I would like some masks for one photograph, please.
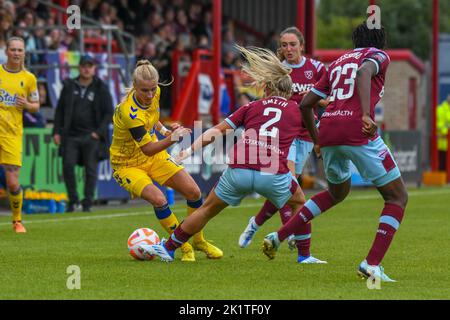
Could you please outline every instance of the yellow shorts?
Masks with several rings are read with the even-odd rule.
[[[147,185],[152,184],[155,180],[158,184],[162,185],[178,172],[184,169],[184,167],[175,163],[167,152],[163,151],[155,155],[146,164],[136,167],[113,168],[113,177],[121,187],[125,188],[130,193],[132,197],[136,196],[140,197],[143,190]]]
[[[18,137],[0,137],[0,164],[4,164],[13,165],[21,167],[22,165],[22,136]]]

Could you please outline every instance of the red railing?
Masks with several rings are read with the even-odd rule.
[[[210,74],[212,70],[207,69],[212,67],[208,61],[211,60],[212,54],[207,50],[198,49],[194,51],[191,68],[187,77],[184,81],[179,76],[179,60],[173,60],[174,68],[174,80],[173,91],[175,94],[173,97],[176,102],[173,109],[171,117],[173,121],[181,122],[184,126],[193,126],[193,122],[198,119],[198,109],[199,93],[200,91],[198,77],[201,71]],[[181,52],[174,53],[174,58],[178,59],[184,54]]]
[[[98,38],[85,38],[84,40],[84,44],[87,51],[98,53],[106,52],[107,48],[108,42],[106,39]],[[117,44],[116,40],[112,40],[111,43],[112,52],[114,53],[118,53],[120,51]]]
[[[236,78],[240,77],[240,71],[227,69],[223,69],[224,75],[224,79],[230,98],[230,113],[234,112],[236,108],[237,103],[236,98]]]
[[[213,81],[214,66],[211,52],[207,50],[197,49],[192,56],[192,62],[188,72],[182,69],[187,66],[179,62],[188,57],[190,58],[188,53],[183,51],[174,51],[172,57],[172,73],[174,80],[171,93],[173,101],[175,101],[171,116],[172,121],[180,122],[186,126],[192,126],[194,121],[198,119],[199,115],[198,111],[199,107],[199,96],[200,92],[199,75],[204,74],[209,75]],[[240,71],[227,69],[223,69],[223,80],[220,80],[221,84],[225,83],[230,99],[230,112],[235,111],[236,101],[236,97],[235,93],[236,87],[236,78],[239,78],[241,75]],[[210,112],[213,117],[215,108],[217,108],[216,114],[220,111],[220,102],[218,106],[212,105]],[[212,121],[215,123],[218,121]]]

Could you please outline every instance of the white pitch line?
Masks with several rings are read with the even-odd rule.
[[[149,212],[143,212],[127,213],[123,213],[112,214],[104,215],[87,216],[79,217],[73,217],[65,218],[66,216],[61,215],[61,218],[57,219],[52,219],[32,220],[28,220],[27,219],[26,224],[31,224],[52,222],[56,222],[75,221],[88,220],[105,219],[116,218],[130,216],[136,216],[140,215],[149,214]],[[8,222],[4,223],[0,223],[0,226],[7,225],[11,225],[11,222]]]
[[[132,213],[126,212],[121,212],[113,214],[101,214],[93,216],[74,217],[64,218],[67,217],[63,215],[58,219],[53,219],[31,220],[27,221],[26,224],[31,224],[55,222],[77,221],[90,220],[96,220],[118,218],[124,217],[146,215],[151,215],[155,213],[147,211],[143,211],[141,212],[136,212]],[[442,190],[433,190],[413,191],[409,192],[409,196],[426,196],[432,194],[450,194],[450,189],[444,189]],[[349,198],[345,200],[346,202],[364,200],[381,199],[381,195],[373,194],[374,195],[349,196]],[[234,209],[259,207],[263,205],[260,203],[254,203],[250,204],[243,204],[237,207],[229,207]],[[0,226],[10,226],[12,222],[2,222]],[[176,205],[172,206],[173,209],[184,206],[181,203]]]

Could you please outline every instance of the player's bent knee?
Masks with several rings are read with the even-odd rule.
[[[404,208],[405,208],[408,202],[409,198],[409,196],[406,190],[407,189],[403,189],[400,193],[398,201],[400,206]]]
[[[145,199],[149,202],[155,207],[161,207],[167,204],[167,199],[164,197],[156,197],[152,199]]]
[[[160,207],[164,206],[167,202],[167,200],[165,196],[158,190],[160,189],[153,190],[157,187],[151,186],[153,187],[146,186],[148,187],[145,187],[141,194],[141,198],[147,201],[155,207]]]
[[[12,194],[17,194],[20,190],[20,184],[18,183],[7,183],[7,188],[9,193]]]
[[[200,199],[202,196],[200,189],[196,186],[191,188],[190,189],[189,191],[185,193],[185,198],[188,200],[192,200],[192,201]]]
[[[19,179],[11,178],[6,180],[6,185],[8,192],[13,194],[18,192],[20,189],[20,182],[17,180]]]
[[[334,203],[336,204],[341,202],[345,199],[346,195],[340,193],[332,192],[330,190],[329,194],[330,192],[331,198],[332,198]]]

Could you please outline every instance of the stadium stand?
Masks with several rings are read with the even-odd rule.
[[[50,67],[45,55],[50,52],[73,51],[100,53],[125,53],[136,59],[149,59],[160,72],[161,82],[170,82],[175,67],[189,67],[192,62],[193,52],[197,49],[210,50],[212,45],[212,5],[199,1],[184,2],[177,0],[164,1],[158,0],[133,1],[121,0],[104,1],[96,0],[87,0],[79,1],[83,22],[82,31],[66,29],[64,24],[66,16],[62,6],[67,5],[66,1],[54,1],[26,0],[24,1],[0,1],[0,17],[3,22],[0,28],[0,63],[4,62],[4,43],[7,36],[15,35],[23,37],[26,41],[27,57],[27,67],[41,78],[41,82],[45,85],[46,73]],[[235,39],[233,22],[224,19],[223,26],[222,66],[226,69],[227,88],[232,88],[235,81],[228,70],[236,70],[240,64],[238,55],[233,47],[235,43],[244,44],[242,40]],[[162,92],[161,104],[163,117],[170,116],[172,107],[179,95],[172,96],[174,92],[167,89]],[[173,66],[174,61],[178,61],[177,53],[182,52],[182,64]],[[128,75],[124,74],[120,78],[128,80]],[[47,115],[52,115],[50,111],[43,111]],[[234,92],[231,90],[232,99],[234,103]],[[108,70],[114,69],[114,66],[107,66]],[[128,52],[124,52],[125,46]],[[110,28],[105,26],[115,26]]]

